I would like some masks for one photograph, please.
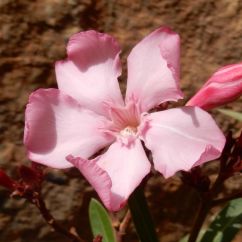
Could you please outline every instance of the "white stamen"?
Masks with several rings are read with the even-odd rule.
[[[120,131],[120,135],[124,137],[126,137],[131,136],[136,134],[137,130],[137,128],[129,126],[127,126],[127,127]]]

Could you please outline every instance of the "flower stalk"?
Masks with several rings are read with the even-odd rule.
[[[220,199],[214,199],[218,194],[225,180],[232,176],[235,172],[240,171],[241,173],[242,153],[242,149],[241,142],[242,132],[238,139],[233,139],[231,132],[227,136],[226,143],[222,154],[220,160],[220,167],[218,176],[216,180],[211,188],[207,190],[199,189],[199,186],[194,186],[199,193],[201,198],[199,207],[198,211],[188,242],[196,242],[198,236],[202,226],[204,222],[211,207],[218,205],[219,203],[228,201],[242,196],[241,192],[236,193],[224,198]]]
[[[46,207],[46,205],[44,201],[41,197],[39,193],[36,193],[34,197],[30,202],[36,206],[39,210],[42,216],[45,220],[54,230],[68,239],[72,242],[85,242],[81,238],[70,231],[67,230],[58,223],[54,218]]]
[[[129,206],[134,224],[136,229],[136,231],[141,242],[158,242],[157,236],[155,230],[152,218],[144,195],[144,191],[142,185],[141,185],[132,193],[128,201]]]

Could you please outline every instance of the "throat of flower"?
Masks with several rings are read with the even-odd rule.
[[[123,144],[121,145],[123,145],[127,147],[131,147],[134,143],[137,137],[137,127],[129,126],[127,126],[119,132],[117,136],[117,140]]]
[[[105,132],[106,133],[112,135],[120,142],[125,145],[131,145],[135,141],[138,136],[138,128],[140,124],[140,117],[141,115],[138,104],[133,101],[129,101],[125,106],[117,106],[113,105],[108,107],[109,109],[109,114],[110,124],[108,128]]]
[[[125,138],[131,136],[136,136],[137,130],[137,128],[136,127],[128,126],[126,127],[120,131],[120,135]]]

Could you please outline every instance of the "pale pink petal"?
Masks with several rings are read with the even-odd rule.
[[[68,42],[67,49],[68,59],[65,61],[61,61],[57,62],[55,67],[57,80],[59,89],[77,100],[87,108],[103,115],[107,115],[107,111],[105,107],[106,102],[123,105],[123,101],[117,78],[121,73],[121,67],[119,57],[120,49],[115,39],[108,35],[91,30],[92,31],[81,32],[72,36]]]
[[[88,160],[78,157],[74,157],[70,155],[65,158],[69,161],[69,162],[79,169],[82,174],[89,182],[94,189],[95,189],[99,196],[102,201],[107,208],[111,209],[110,199],[111,195],[111,189],[112,183],[110,178],[107,173],[98,166],[96,162],[96,159],[92,160]]]
[[[70,154],[81,156],[87,158],[111,142],[110,137],[104,134],[101,130],[106,127],[107,121],[105,117],[98,115],[91,111],[81,107],[79,103],[69,96],[62,93],[56,89],[39,89],[30,96],[25,115],[25,131],[24,142],[28,151],[29,158],[34,161],[55,168],[62,168],[71,167],[70,163],[65,160],[65,157]]]
[[[233,101],[242,95],[242,63],[238,63],[240,64],[235,64],[226,66],[222,68],[215,72],[198,92],[188,101],[187,106],[198,106],[206,110],[208,110],[225,104]]]
[[[166,178],[172,176],[176,172],[180,170],[188,171],[193,167],[201,164],[207,161],[215,159],[219,157],[225,144],[225,137],[209,114],[198,107],[185,107],[181,108],[177,108],[150,114],[145,117],[141,126],[140,129],[141,134],[147,148],[151,150],[153,158],[155,169],[162,173]]]
[[[121,208],[125,205],[127,200],[130,195],[134,190],[141,182],[144,177],[149,173],[150,169],[150,163],[147,158],[145,152],[139,139],[135,139],[130,146],[123,145],[122,143],[117,141],[111,145],[107,152],[102,155],[97,162],[98,166],[102,169],[107,172],[112,181],[112,185],[110,193],[110,205],[109,209],[115,211],[119,210]]]
[[[180,44],[180,40],[179,35],[167,28],[159,28],[146,37],[133,48],[128,58],[128,77],[126,97],[126,101],[133,98],[141,102],[142,111],[146,111],[166,101],[175,101],[178,99],[182,98],[182,94],[178,86],[179,78],[179,66]]]

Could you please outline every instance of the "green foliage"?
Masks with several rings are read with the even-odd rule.
[[[229,204],[218,214],[214,220],[210,225],[208,229],[205,233],[201,240],[201,242],[209,242],[207,241],[216,242],[230,242],[234,238],[236,234],[242,227],[242,198],[238,198],[229,202]]]
[[[205,231],[206,230],[202,229],[199,234],[197,240],[197,242],[201,242],[200,241],[202,237],[205,232]],[[183,237],[179,242],[188,242],[189,236],[190,235],[187,235]]]
[[[227,109],[217,109],[218,111],[224,114],[240,121],[242,121],[242,113],[234,111]]]
[[[189,237],[189,235],[184,236],[181,240],[180,238],[179,242],[187,242]]]
[[[242,198],[238,198],[229,202],[229,203],[215,218],[206,231],[203,228],[200,232],[198,237],[196,241],[199,242],[231,242],[235,236],[238,231],[242,228]],[[189,235],[184,236],[179,242],[187,242],[189,237]]]
[[[98,235],[101,235],[103,238],[102,242],[116,242],[116,238],[114,230],[112,226],[112,224],[108,214],[104,207],[95,199],[91,199],[91,201],[89,205],[89,218],[92,231],[94,237]]]
[[[143,187],[139,185],[131,195],[129,198],[128,202],[132,217],[133,222],[140,242],[157,242],[159,241],[156,234],[155,228],[153,222],[144,193]]]

